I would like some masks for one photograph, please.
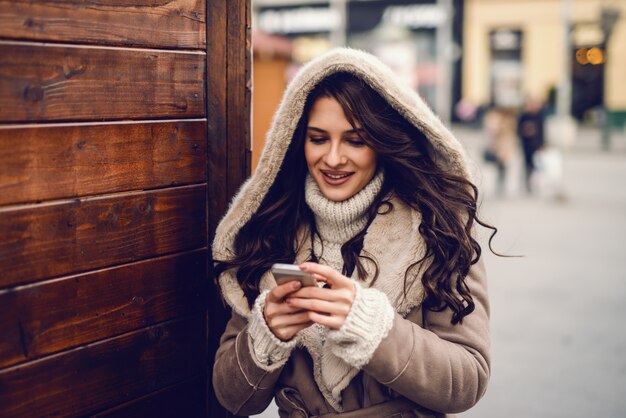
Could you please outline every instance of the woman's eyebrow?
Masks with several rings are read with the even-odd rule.
[[[361,128],[357,128],[359,129],[352,129],[342,132],[345,134],[363,134],[364,130]],[[320,133],[327,133],[327,131],[320,128],[310,126],[306,128],[308,129],[306,130],[314,131]]]

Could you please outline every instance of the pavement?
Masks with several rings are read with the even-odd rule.
[[[626,267],[626,133],[614,133],[611,151],[602,151],[599,131],[591,129],[580,129],[575,144],[561,153],[563,166],[562,181],[558,186],[544,181],[542,191],[533,197],[523,193],[521,159],[518,153],[510,167],[504,196],[495,195],[495,167],[483,164],[480,159],[483,143],[481,131],[456,126],[454,132],[473,158],[476,181],[481,193],[481,217],[499,229],[492,245],[497,252],[522,257],[497,257],[486,249],[487,234],[482,230],[481,237],[487,266],[492,313],[492,375],[489,388],[483,399],[470,411],[460,414],[459,418],[527,418],[626,417]],[[277,418],[276,407],[273,403],[259,418]]]
[[[624,266],[626,253],[626,136],[617,134],[613,136],[613,151],[602,151],[598,131],[580,130],[576,143],[563,153],[563,183],[559,197],[547,192],[538,197],[529,197],[520,192],[521,174],[519,164],[511,169],[506,198],[498,198],[494,196],[495,169],[482,166],[484,201],[482,207],[483,216],[501,230],[494,242],[495,250],[523,258],[502,258],[486,252],[492,310],[492,378],[486,396],[471,410],[459,416],[463,418],[490,417],[526,418],[531,417],[626,417],[626,270]],[[467,140],[469,150],[479,150],[477,132],[459,131],[456,136]]]

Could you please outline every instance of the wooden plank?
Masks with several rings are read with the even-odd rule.
[[[135,46],[173,48],[203,49],[206,45],[205,36],[206,26],[205,21],[206,5],[205,0],[175,0],[169,1],[123,0],[100,2],[86,2],[75,0],[54,1],[38,0],[0,0],[0,37],[18,39]]]
[[[207,237],[212,241],[217,224],[226,211],[230,197],[227,193],[228,163],[228,142],[226,118],[227,114],[227,15],[228,11],[227,0],[215,0],[208,3],[207,20],[207,54],[212,63],[207,68],[207,119],[208,135],[211,139],[208,143],[208,202]],[[211,326],[208,339],[208,358],[213,360],[225,325],[224,308],[218,296],[219,289],[212,282],[208,315]],[[209,416],[213,418],[224,418],[232,416],[219,404],[212,386],[212,380],[209,378],[208,403]],[[209,277],[213,278],[212,269],[212,262],[209,261]],[[209,375],[212,375],[212,361],[210,365]]]
[[[202,332],[204,317],[200,315],[151,327],[48,357],[29,363],[0,371],[0,415],[4,418],[40,416],[52,416],[75,417],[97,412],[204,373],[206,356],[206,346]]]
[[[93,415],[94,418],[135,418],[139,417],[162,418],[204,418],[208,416],[206,412],[206,406],[204,399],[206,396],[206,379],[197,378],[156,392],[139,399],[100,413]]]
[[[123,266],[22,287],[0,293],[0,368],[31,360],[63,350],[175,318],[205,311],[208,303],[208,285],[206,267],[207,249],[140,262]]]
[[[251,121],[250,117],[251,111],[251,80],[250,76],[251,62],[251,41],[250,36],[249,1],[228,2],[228,86],[228,104],[227,115],[229,172],[228,183],[228,196],[234,195],[241,185],[250,176],[251,135]]]
[[[0,129],[0,205],[91,195],[139,189],[146,189],[202,182],[206,182],[206,124],[202,121],[189,122],[180,121],[165,123],[86,125],[55,126],[6,129]]]
[[[210,142],[209,147],[209,192],[211,197],[209,206],[208,235],[212,240],[215,227],[227,208],[228,203],[233,195],[250,173],[250,59],[250,0],[239,0],[233,1],[217,0],[210,2],[208,17],[207,49],[212,64],[208,68],[207,78],[208,120]],[[225,325],[230,315],[220,301],[217,286],[211,286],[209,312],[211,327],[209,331],[209,358],[213,358]],[[213,390],[209,390],[209,416],[216,418],[224,418],[232,416],[219,405]]]
[[[230,197],[227,192],[228,164],[228,142],[226,118],[227,112],[227,51],[226,47],[227,21],[227,0],[214,0],[209,3],[207,19],[207,53],[211,63],[207,68],[207,123],[208,139],[208,192],[210,196],[208,210],[208,236],[211,241],[216,227],[227,208]]]
[[[200,185],[145,192],[128,193],[90,198],[0,209],[0,288],[139,260],[170,253],[206,247],[205,218],[205,201],[206,185]]]
[[[95,120],[204,117],[204,87],[205,55],[193,53],[176,53],[167,51],[94,47],[56,46],[43,44],[7,42],[0,43],[0,121],[8,122],[80,120]]]

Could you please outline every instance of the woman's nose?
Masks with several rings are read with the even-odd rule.
[[[344,164],[346,159],[341,149],[341,146],[337,144],[332,144],[328,150],[328,151],[325,155],[325,163],[330,167],[335,167]]]

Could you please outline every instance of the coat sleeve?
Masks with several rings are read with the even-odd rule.
[[[248,332],[248,323],[245,318],[233,312],[232,317],[228,323],[220,341],[220,345],[216,354],[213,371],[213,387],[218,400],[227,410],[236,415],[251,415],[260,413],[269,405],[274,393],[274,387],[284,365],[273,370],[269,371],[264,368],[256,360]]]
[[[425,311],[427,330],[395,313],[393,325],[387,336],[377,348],[371,360],[363,367],[364,371],[381,383],[418,404],[435,411],[446,413],[457,413],[467,410],[477,403],[486,390],[490,374],[489,335],[489,306],[483,261],[479,260],[470,270],[466,280],[475,304],[474,312],[464,318],[461,324],[451,325],[452,311],[448,308],[440,312]]]

